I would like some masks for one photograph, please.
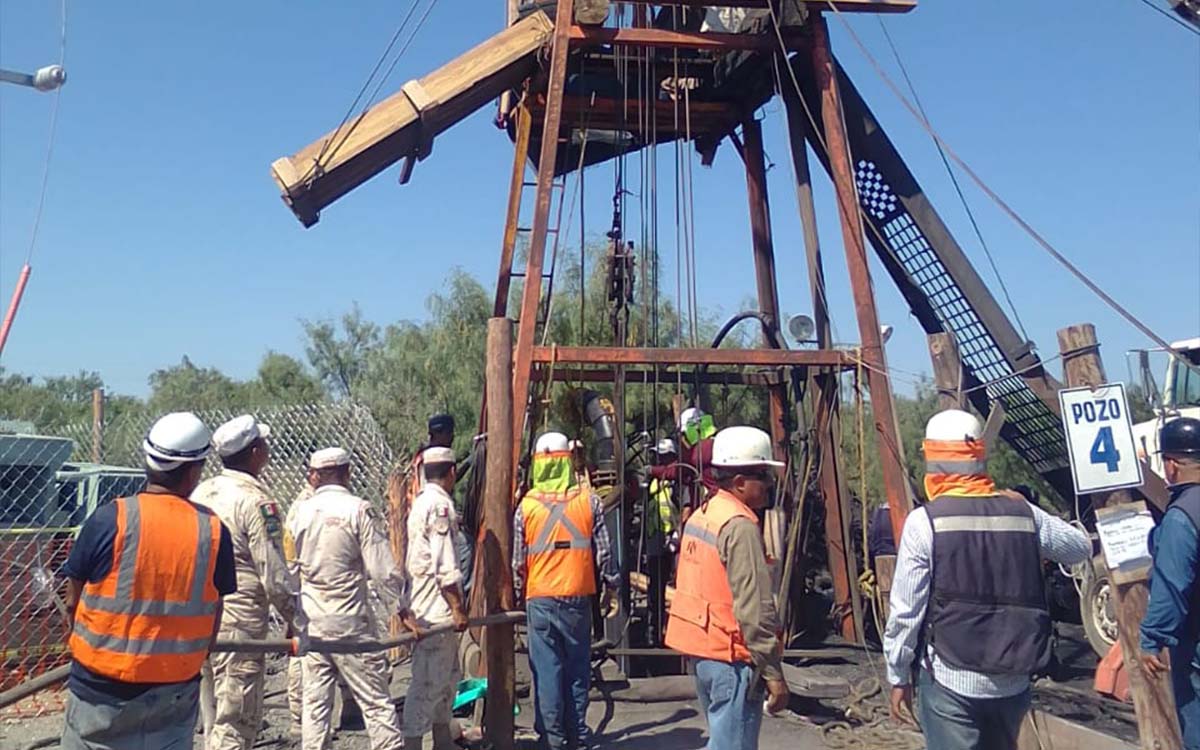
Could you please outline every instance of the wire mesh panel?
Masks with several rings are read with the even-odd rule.
[[[0,423],[0,436],[0,691],[66,663],[66,585],[61,573],[77,530],[96,507],[144,487],[141,441],[159,414],[127,413],[95,430],[91,422],[51,429],[40,435],[32,423]],[[352,489],[385,513],[387,480],[394,458],[375,419],[366,407],[345,402],[262,408],[254,411],[255,418],[271,427],[271,459],[262,477],[280,506],[286,509],[304,488],[307,459],[314,450],[338,445],[352,454]],[[24,716],[61,708],[61,700],[44,694],[36,700],[14,708]],[[243,412],[219,410],[197,413],[211,429]],[[205,476],[221,471],[220,459],[210,457]]]

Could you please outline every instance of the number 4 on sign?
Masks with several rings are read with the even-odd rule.
[[[1115,444],[1112,427],[1106,426],[1100,429],[1092,446],[1089,454],[1090,462],[1096,465],[1103,464],[1109,473],[1118,472],[1121,455]]]

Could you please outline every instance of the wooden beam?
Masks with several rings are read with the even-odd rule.
[[[483,514],[477,556],[479,574],[476,580],[488,582],[486,586],[477,587],[485,590],[485,614],[492,614],[512,609],[515,604],[511,572],[513,479],[512,448],[512,323],[508,318],[496,317],[488,321],[486,374],[488,443]],[[513,750],[513,709],[515,698],[514,625],[489,625],[485,630],[483,642],[487,668],[488,696],[485,719],[485,734],[496,750]]]
[[[272,174],[286,202],[306,227],[316,223],[323,208],[404,157],[425,158],[434,137],[527,78],[536,68],[537,54],[551,37],[553,25],[543,13],[537,11],[421,79],[405,84],[402,90],[292,155],[278,159],[272,165]]]
[[[573,47],[623,46],[634,47],[652,47],[662,49],[692,49],[722,51],[742,50],[747,51],[773,51],[778,49],[779,40],[773,33],[743,34],[708,32],[687,32],[658,29],[622,28],[574,25],[569,32]],[[790,50],[801,48],[803,41],[798,33],[786,29],[782,32],[786,48]]]
[[[1136,750],[1134,746],[1116,737],[1104,734],[1089,727],[1034,709],[1027,714],[1023,723],[1018,741],[1017,750]]]
[[[535,363],[612,365],[620,364],[635,365],[709,365],[754,366],[805,366],[812,365],[850,369],[854,367],[854,358],[847,352],[836,350],[712,349],[567,346],[538,346],[533,348],[531,361]]]
[[[927,336],[933,371],[935,385],[937,389],[939,410],[956,409],[966,409],[967,400],[963,394],[964,373],[957,346],[951,333],[936,333]]]
[[[681,123],[678,131],[673,131],[675,102],[658,100],[643,114],[643,102],[635,98],[625,99],[597,96],[593,102],[592,97],[564,96],[560,135],[568,135],[571,130],[585,126],[592,130],[636,130],[637,124],[647,118],[657,118],[659,133],[676,136],[686,131]],[[694,101],[690,103],[691,135],[715,132],[727,133],[744,114],[740,104],[730,102]],[[545,95],[537,94],[531,106],[535,120],[544,112]]]
[[[1120,580],[1110,574],[1110,585],[1115,599],[1119,638],[1125,669],[1129,676],[1130,690],[1137,718],[1141,747],[1146,750],[1183,747],[1169,676],[1150,678],[1145,673],[1140,662],[1139,627],[1145,615],[1149,596],[1149,566],[1135,574],[1127,575]],[[1094,327],[1090,322],[1058,330],[1057,334],[1064,365],[1064,379],[1069,387],[1094,387],[1107,382]],[[1089,496],[1098,515],[1103,513],[1106,506],[1132,503],[1134,499],[1131,491],[1124,489]]]

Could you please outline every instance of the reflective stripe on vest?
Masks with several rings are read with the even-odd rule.
[[[757,519],[747,507],[730,494],[720,491],[690,516],[683,529],[675,592],[671,605],[665,640],[666,645],[687,655],[731,663],[750,661],[750,655],[733,611],[733,597],[725,567],[721,561],[718,546],[719,535],[726,524],[737,517],[747,518],[757,525]]]
[[[120,681],[160,683],[185,681],[196,676],[206,655],[220,599],[212,582],[220,536],[220,523],[215,514],[204,512],[181,498],[160,495],[146,501],[140,497],[117,499],[117,537],[114,541],[113,566],[103,581],[85,584],[77,607],[70,645],[72,656],[89,670]],[[177,533],[191,526],[195,544],[183,544]]]
[[[526,598],[588,596],[596,593],[595,571],[592,550],[593,517],[590,497],[575,488],[562,494],[532,490],[521,502],[524,525],[524,539],[520,541],[525,545],[527,571]]]

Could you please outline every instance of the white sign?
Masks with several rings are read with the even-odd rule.
[[[1148,546],[1148,536],[1155,524],[1151,515],[1144,507],[1139,510],[1131,509],[1127,512],[1108,513],[1097,516],[1096,525],[1107,564],[1111,569],[1126,568],[1150,563],[1151,558]]]
[[[1077,495],[1141,485],[1143,481],[1123,384],[1104,384],[1095,389],[1087,387],[1067,389],[1058,392],[1073,477]]]

